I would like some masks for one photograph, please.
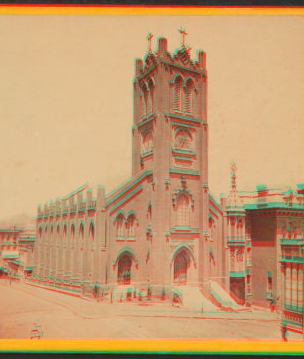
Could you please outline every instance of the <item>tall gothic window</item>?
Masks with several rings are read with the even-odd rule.
[[[75,226],[76,225],[72,224],[71,229],[71,237],[73,240],[75,233]]]
[[[82,244],[84,240],[84,228],[83,223],[80,224],[79,235],[79,243]]]
[[[193,105],[192,107],[193,101],[193,84],[192,80],[189,79],[186,83],[184,90],[185,94],[185,112],[188,113],[192,113],[192,111]]]
[[[123,229],[124,223],[124,218],[122,214],[120,214],[117,218],[116,222],[117,228],[117,237],[122,237],[124,234],[124,227]]]
[[[183,193],[180,193],[177,199],[177,225],[182,226],[189,226],[189,199],[187,194]]]
[[[134,237],[135,235],[135,219],[134,215],[130,215],[128,218],[127,223],[127,227],[128,237]]]
[[[175,80],[174,82],[173,93],[173,109],[176,111],[181,111],[181,95],[182,79],[179,75]]]
[[[66,240],[67,232],[67,226],[65,223],[64,227],[63,234],[64,239]]]
[[[94,234],[95,230],[94,232],[94,227],[93,223],[90,223],[89,234],[89,238],[91,243],[95,242],[94,241]]]

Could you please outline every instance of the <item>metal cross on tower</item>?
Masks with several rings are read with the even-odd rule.
[[[151,41],[153,37],[154,36],[150,33],[148,33],[147,37],[146,37],[148,41],[148,51],[151,52],[152,51],[151,46]]]
[[[181,43],[184,48],[185,46],[185,36],[189,34],[186,33],[186,30],[181,27],[181,28],[177,30],[181,33]]]

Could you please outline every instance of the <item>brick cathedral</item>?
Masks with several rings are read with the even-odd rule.
[[[31,280],[89,295],[97,284],[103,288],[110,288],[120,294],[125,287],[134,290],[149,285],[153,296],[165,296],[177,287],[192,304],[204,302],[211,306],[266,304],[274,296],[288,313],[303,313],[303,276],[304,186],[300,183],[297,188],[270,189],[265,186],[258,186],[257,191],[239,193],[237,189],[235,164],[231,163],[231,191],[218,202],[209,189],[208,172],[208,140],[206,55],[204,51],[197,51],[197,59],[191,59],[189,49],[184,40],[185,33],[180,29],[183,41],[175,53],[168,53],[167,38],[159,37],[156,51],[152,51],[151,42],[144,59],[135,59],[135,75],[133,85],[134,115],[132,130],[132,178],[108,194],[102,185],[95,190],[86,184],[66,196],[38,207],[34,273]]]

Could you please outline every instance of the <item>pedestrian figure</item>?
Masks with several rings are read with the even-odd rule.
[[[11,287],[11,285],[12,277],[10,276],[9,275],[9,281]]]
[[[282,332],[282,339],[285,341],[287,341],[288,334],[287,327],[286,323],[283,323],[281,328]]]
[[[270,302],[270,309],[272,313],[274,310],[274,306],[275,300],[272,294],[271,293]]]
[[[175,306],[179,307],[178,303],[182,301],[181,300],[179,296],[175,293],[174,292],[172,302],[172,306],[176,307]]]
[[[149,284],[148,282],[147,296],[149,301],[151,299],[152,289],[150,283]],[[147,281],[149,282],[149,280]]]
[[[202,301],[201,308],[201,313],[203,313],[203,303]]]

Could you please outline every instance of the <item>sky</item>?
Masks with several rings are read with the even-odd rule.
[[[216,196],[229,191],[230,179],[229,163],[233,160],[237,163],[237,183],[239,190],[254,189],[257,184],[266,184],[270,187],[295,185],[304,182],[303,159],[303,93],[304,18],[293,16],[141,16],[5,16],[0,16],[0,124],[0,218],[7,218],[23,212],[36,215],[38,204],[66,195],[87,182],[105,184],[107,189],[131,175],[131,128],[133,120],[132,82],[134,75],[134,58],[146,56],[148,31],[153,33],[152,49],[156,50],[156,39],[160,36],[168,37],[168,48],[171,53],[179,46],[180,38],[177,29],[182,25],[187,31],[186,43],[192,48],[191,55],[195,59],[197,50],[202,49],[207,52],[209,145],[209,187]]]

